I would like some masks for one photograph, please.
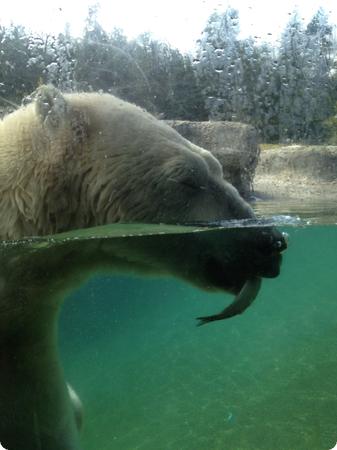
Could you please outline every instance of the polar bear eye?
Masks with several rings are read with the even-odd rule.
[[[202,188],[195,183],[192,182],[194,181],[187,180],[183,180],[185,181],[180,181],[180,185],[181,184],[191,189],[197,190],[195,189],[199,189]]]
[[[180,184],[194,190],[205,190],[206,186],[204,180],[200,177],[195,176],[192,174],[187,176],[181,177],[179,180],[179,184]]]
[[[190,189],[197,190],[205,188],[206,187],[200,186],[198,185],[195,179],[191,178],[177,179],[171,177],[170,179],[169,177],[169,181],[174,182],[174,183],[188,187]]]

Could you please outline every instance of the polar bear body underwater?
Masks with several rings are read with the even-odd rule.
[[[127,223],[178,224],[234,219],[255,219],[252,209],[223,178],[220,164],[209,152],[189,142],[168,126],[138,107],[107,94],[63,94],[52,86],[42,86],[33,95],[30,103],[4,118],[0,124],[0,239],[5,240],[19,240],[29,236],[40,236],[118,222]],[[285,248],[284,237],[274,228],[248,231],[246,236],[234,234],[230,240],[222,233],[190,233],[172,236],[168,247],[166,237],[161,235],[138,238],[88,240],[85,244],[73,241],[51,248],[41,245],[7,247],[0,256],[0,443],[10,450],[79,450],[80,403],[74,391],[66,384],[59,360],[57,345],[57,318],[65,294],[98,270],[112,271],[116,270],[147,274],[168,274],[182,278],[204,289],[225,291],[237,295],[230,309],[210,318],[203,318],[205,322],[240,314],[257,295],[262,277],[278,276],[281,258],[280,252]]]

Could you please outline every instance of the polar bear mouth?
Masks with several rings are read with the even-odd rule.
[[[231,304],[218,314],[208,316],[198,317],[197,320],[199,321],[197,325],[198,326],[204,325],[211,322],[226,319],[238,315],[242,313],[250,306],[257,296],[259,292],[261,285],[262,281],[261,277],[256,276],[247,280]]]

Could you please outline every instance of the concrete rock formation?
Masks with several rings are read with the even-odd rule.
[[[260,154],[257,131],[252,126],[235,122],[225,122],[221,121],[209,122],[173,121],[167,121],[167,123],[179,132],[183,136],[192,142],[210,151],[219,160],[222,165],[225,179],[236,187],[241,195],[246,198],[251,197],[253,181]]]
[[[337,199],[337,146],[330,146],[326,145],[316,146],[292,145],[290,146],[282,146],[261,152],[260,159],[256,172],[254,183],[254,187],[258,195],[274,198],[292,198],[296,199],[317,198],[326,198]]]

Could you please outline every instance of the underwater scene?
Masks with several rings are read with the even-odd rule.
[[[178,279],[162,276],[97,275],[69,296],[63,305],[59,326],[59,340],[66,378],[79,394],[84,406],[84,423],[82,433],[82,449],[119,450],[270,450],[327,450],[333,448],[337,439],[337,227],[332,205],[313,205],[311,210],[295,215],[296,205],[279,206],[276,213],[289,213],[293,216],[280,216],[278,229],[288,235],[288,248],[283,254],[280,276],[264,279],[256,300],[243,314],[198,327],[197,317],[218,313],[233,300],[231,294],[206,292]],[[266,202],[256,206],[256,210],[267,215],[276,208]]]

